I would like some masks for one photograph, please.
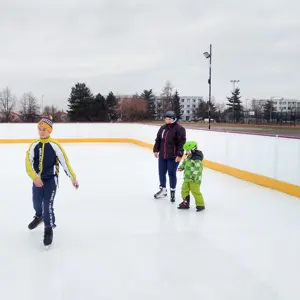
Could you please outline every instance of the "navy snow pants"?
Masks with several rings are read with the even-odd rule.
[[[55,218],[53,206],[54,199],[56,194],[57,186],[57,179],[55,176],[55,178],[47,180],[43,180],[43,182],[44,186],[40,188],[33,185],[32,191],[33,193],[33,206],[37,217],[42,217],[43,215],[45,227],[55,227]]]
[[[165,159],[161,157],[160,156],[158,160],[159,166],[159,171],[160,185],[161,187],[166,188],[166,177],[167,171],[169,176],[169,181],[170,187],[173,191],[174,190],[176,189],[177,181],[177,174],[176,176],[177,169],[179,165],[179,161],[178,163],[174,160],[176,159]]]

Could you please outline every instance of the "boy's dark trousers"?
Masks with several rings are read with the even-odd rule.
[[[54,199],[56,194],[57,186],[57,179],[55,176],[54,178],[46,180],[42,180],[44,185],[41,188],[37,187],[33,184],[32,193],[33,191],[33,206],[35,210],[37,218],[38,217],[42,217],[43,215],[45,227],[55,227],[55,218],[53,206]]]
[[[179,161],[178,163],[174,160],[176,159],[165,159],[161,157],[160,156],[158,161],[159,163],[159,170],[160,186],[164,188],[166,188],[166,175],[168,171],[169,178],[170,188],[174,190],[176,189],[177,181],[177,174],[176,176],[177,169],[179,165]]]

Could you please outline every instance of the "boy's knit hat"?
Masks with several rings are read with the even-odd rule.
[[[40,126],[44,128],[50,133],[52,133],[53,127],[52,116],[47,116],[45,117],[44,117],[38,122],[38,126]]]

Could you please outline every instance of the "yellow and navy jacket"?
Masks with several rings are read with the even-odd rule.
[[[39,139],[33,142],[30,146],[26,153],[26,170],[31,179],[34,180],[39,176],[43,180],[52,179],[50,178],[58,177],[59,171],[59,164],[61,164],[65,172],[72,180],[76,179],[76,176],[69,163],[68,158],[64,150],[60,144],[56,141],[50,137],[46,139]]]

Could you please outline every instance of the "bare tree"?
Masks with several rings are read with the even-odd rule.
[[[254,112],[256,120],[256,123],[262,123],[264,120],[264,110],[263,103],[258,103],[254,101],[252,103],[252,109]]]
[[[24,122],[36,122],[39,117],[39,106],[38,106],[36,97],[31,93],[26,93],[22,96],[21,101],[21,108],[20,113],[21,117]]]
[[[0,93],[0,112],[3,118],[4,123],[5,122],[7,122],[11,121],[12,117],[12,114],[15,107],[16,102],[16,98],[8,87],[5,87]]]
[[[51,107],[49,106],[45,106],[44,109],[43,114],[45,114],[50,115],[51,113]]]
[[[225,120],[225,118],[226,104],[224,103],[216,103],[215,107],[216,107],[215,115],[216,115],[217,122],[221,122]]]
[[[162,110],[164,114],[167,111],[172,110],[173,106],[172,104],[173,92],[173,87],[170,81],[166,81],[165,85],[162,90],[161,96]]]
[[[148,101],[138,96],[133,96],[132,98],[123,99],[120,101],[120,105],[119,108],[121,112],[122,117],[122,121],[138,121],[147,119],[148,105]]]
[[[43,114],[46,115],[50,116],[51,115],[53,119],[53,121],[56,121],[56,116],[58,111],[57,107],[56,107],[52,105],[53,106],[46,106],[45,105]]]

